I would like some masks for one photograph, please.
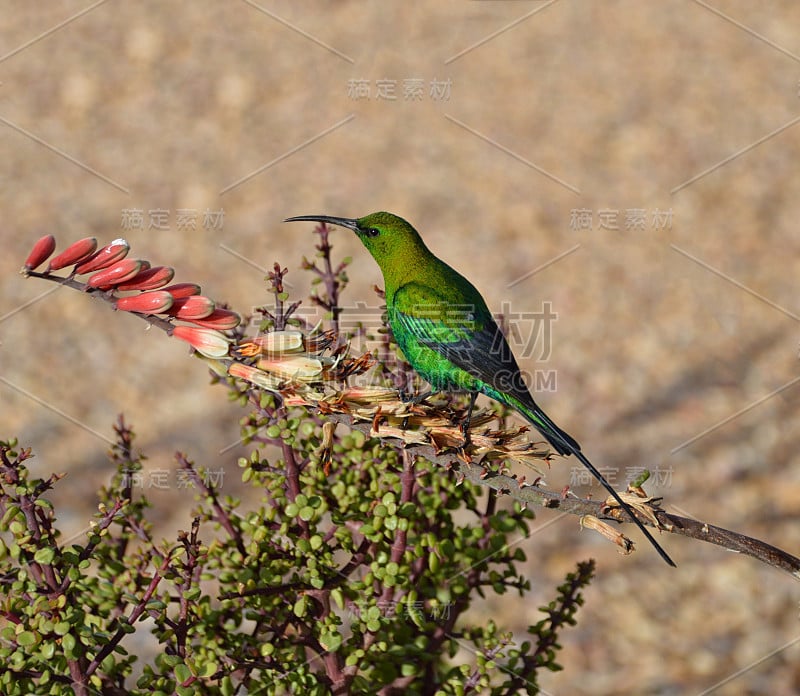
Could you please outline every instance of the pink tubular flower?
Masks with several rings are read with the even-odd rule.
[[[80,263],[76,266],[75,273],[78,275],[95,272],[108,267],[124,258],[127,254],[130,248],[128,242],[124,239],[116,239],[102,248]]]
[[[45,235],[36,242],[25,262],[22,273],[33,270],[42,264],[54,252],[56,245],[55,239],[53,235]]]
[[[154,290],[162,287],[171,281],[174,276],[174,269],[166,266],[158,266],[142,270],[130,280],[118,285],[117,289],[121,291],[134,290]]]
[[[198,326],[222,331],[232,329],[240,324],[241,318],[239,314],[231,310],[217,308],[209,315],[202,319],[187,320]]]
[[[193,320],[204,319],[213,313],[216,307],[214,301],[207,297],[198,295],[181,298],[177,298],[168,313],[176,318],[186,320]]]
[[[195,295],[199,295],[201,291],[201,287],[199,285],[192,283],[176,283],[163,289],[173,295],[173,298],[178,299]]]
[[[281,331],[275,331],[252,338],[248,341],[256,346],[264,353],[279,353],[302,352],[305,350],[304,336],[301,332],[293,330],[285,330]]]
[[[115,304],[116,310],[135,312],[142,314],[161,314],[166,312],[172,305],[173,299],[170,293],[163,291],[153,291],[120,298],[116,300]]]
[[[224,357],[228,354],[229,348],[229,339],[218,331],[211,329],[182,325],[177,325],[173,330],[172,335],[188,343],[196,350],[203,355],[210,358],[219,358]]]
[[[100,270],[88,278],[87,283],[90,287],[104,289],[109,289],[134,277],[141,271],[143,265],[143,261],[132,259],[123,259],[110,267]]]
[[[322,374],[323,364],[318,358],[305,354],[288,354],[286,355],[273,355],[260,358],[256,365],[260,370],[268,372],[284,378],[300,381],[314,381]]]
[[[241,363],[233,362],[228,367],[228,374],[234,377],[242,379],[255,385],[262,388],[275,391],[279,389],[283,381],[262,371],[255,367]]]
[[[97,247],[97,239],[93,237],[87,237],[71,244],[68,248],[52,259],[48,265],[47,270],[50,271],[58,270],[65,267],[79,263],[93,254]]]

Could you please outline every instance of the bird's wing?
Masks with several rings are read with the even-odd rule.
[[[393,304],[394,320],[418,341],[436,352],[489,387],[480,391],[515,408],[540,431],[560,454],[580,452],[580,446],[575,439],[556,425],[535,402],[521,374],[509,344],[479,294],[473,304],[458,304],[424,286],[410,283],[396,292]]]
[[[400,288],[394,296],[393,307],[394,320],[424,345],[434,350],[460,368],[499,391],[513,395],[527,403],[530,399],[529,391],[522,377],[508,342],[483,302],[459,304],[429,288],[415,283],[410,283]]]

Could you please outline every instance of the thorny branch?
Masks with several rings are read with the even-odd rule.
[[[283,380],[275,391],[283,397],[283,407],[296,406],[316,409],[330,421],[344,424],[371,437],[401,438],[416,456],[423,457],[448,469],[456,468],[459,476],[502,495],[507,495],[523,504],[555,509],[584,518],[600,518],[623,522],[631,522],[629,515],[621,508],[604,502],[578,498],[527,484],[502,469],[489,469],[474,458],[477,452],[474,444],[463,452],[452,444],[459,441],[459,417],[446,409],[430,407],[427,415],[437,423],[436,427],[421,425],[414,429],[397,426],[381,426],[381,420],[406,408],[397,392],[393,399],[396,412],[390,414],[388,403],[379,403],[369,410],[372,416],[356,415],[341,398],[342,394],[324,395],[309,399],[307,388],[302,395],[291,380]],[[750,556],[766,564],[790,573],[796,579],[800,579],[800,559],[762,541],[701,521],[669,513],[646,499],[639,506],[641,522],[666,532],[704,541]],[[484,445],[497,456],[506,453],[513,458],[523,449],[522,428],[515,435],[503,430],[493,443],[484,441]],[[102,299],[112,304],[116,301],[111,293],[91,288],[76,280],[30,271],[27,275],[59,283]],[[283,328],[297,304],[284,308],[285,294],[275,284],[276,279],[279,283],[286,271],[276,264],[275,273],[271,275],[279,310],[274,317],[276,328]],[[170,335],[175,327],[169,320],[156,316],[133,313]],[[318,274],[332,280],[343,268],[326,268]],[[237,364],[237,358],[227,358],[216,362],[224,371],[230,364]],[[530,452],[529,445],[524,457],[546,459],[548,455]],[[620,534],[617,543],[629,549],[632,543]],[[338,288],[330,287],[328,297],[335,304]],[[479,418],[473,418],[473,427],[482,425]],[[325,259],[324,240],[319,249]],[[251,385],[250,391],[257,392],[258,388]],[[473,443],[480,438],[472,434]],[[399,419],[405,424],[407,417]]]
[[[605,502],[564,495],[560,492],[551,491],[519,481],[515,475],[487,469],[479,463],[457,455],[452,451],[439,451],[432,445],[409,445],[416,456],[423,457],[448,469],[455,468],[459,475],[475,484],[494,490],[499,495],[506,495],[523,504],[552,509],[581,517],[589,515],[619,522],[633,522],[620,507],[611,507]],[[658,521],[659,531],[672,533],[714,544],[735,552],[750,556],[764,563],[789,573],[796,579],[800,580],[800,559],[763,541],[698,520],[669,513],[662,509],[651,507],[651,513]],[[380,435],[372,430],[372,424],[358,421],[355,417],[345,414],[329,414],[328,418],[371,436]],[[649,518],[643,516],[639,519],[647,525],[656,527]]]

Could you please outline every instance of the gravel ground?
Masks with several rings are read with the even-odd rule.
[[[357,216],[385,208],[413,221],[434,250],[473,279],[491,305],[515,317],[521,362],[553,388],[539,402],[621,486],[638,466],[658,470],[649,492],[664,496],[667,508],[766,540],[791,552],[800,550],[798,439],[798,307],[800,182],[793,168],[800,154],[800,3],[784,0],[756,4],[741,0],[568,0],[545,2],[330,3],[316,7],[280,0],[256,7],[248,2],[3,2],[0,26],[0,298],[0,433],[36,447],[35,472],[68,471],[55,497],[66,532],[80,533],[94,509],[93,490],[110,475],[104,454],[115,413],[125,410],[154,469],[171,469],[176,448],[225,473],[226,492],[237,493],[236,449],[217,455],[237,437],[237,414],[181,345],[75,293],[24,280],[16,272],[35,238],[50,231],[63,244],[91,234],[106,242],[124,233],[137,255],[177,267],[179,279],[200,281],[208,293],[244,311],[264,301],[263,270],[277,260],[290,267],[294,293],[303,297],[310,279],[298,266],[310,249],[310,227],[280,225],[285,216],[309,213]],[[679,567],[671,570],[644,544],[627,559],[574,520],[542,512],[532,539],[524,540],[534,592],[525,602],[507,596],[478,608],[504,625],[522,631],[566,571],[588,555],[598,559],[598,573],[576,627],[563,634],[565,671],[542,681],[551,694],[791,694],[800,691],[800,585],[788,575],[702,543],[662,536]],[[353,256],[349,300],[373,303],[378,271],[354,238],[335,232],[336,253]],[[172,486],[148,491],[165,537],[186,526],[192,497]],[[529,341],[545,302],[558,314],[545,341]],[[556,461],[546,483],[559,488],[575,478],[574,464]],[[130,210],[142,210],[143,229],[122,229]],[[204,211],[225,211],[216,230],[204,224]]]

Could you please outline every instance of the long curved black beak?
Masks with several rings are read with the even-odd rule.
[[[352,219],[323,215],[305,215],[301,216],[291,217],[284,220],[284,222],[305,221],[322,222],[347,228],[357,233],[358,229],[357,219]]]

